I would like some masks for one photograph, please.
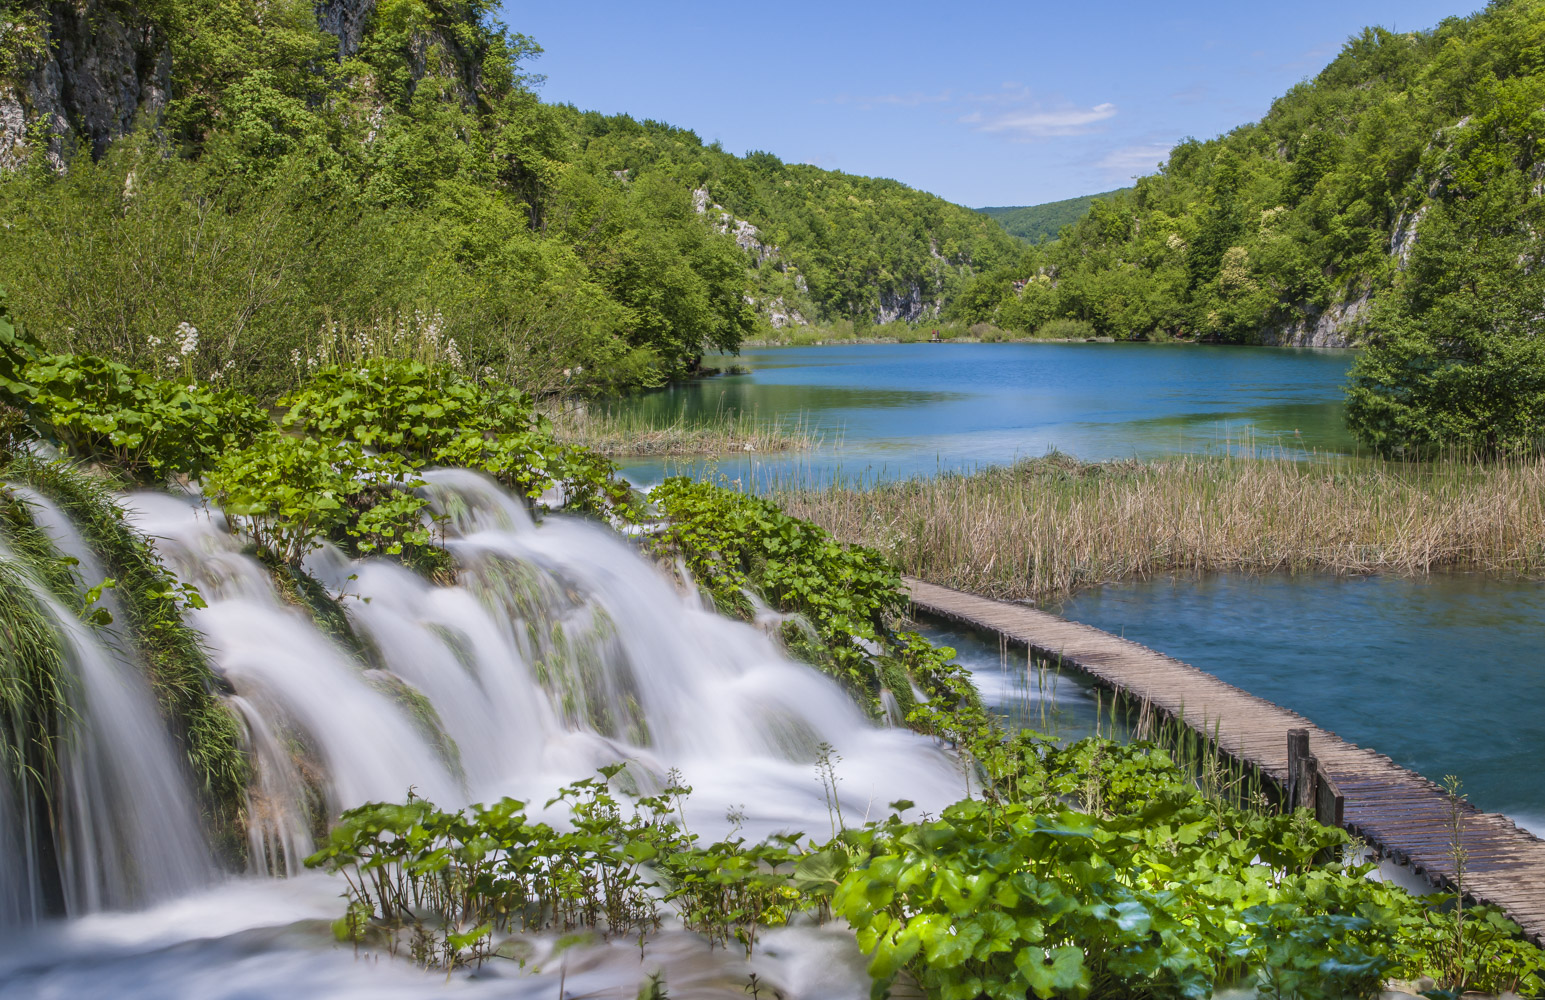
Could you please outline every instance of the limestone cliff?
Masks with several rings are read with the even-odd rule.
[[[84,139],[95,155],[100,155],[113,140],[129,131],[141,116],[158,117],[170,93],[171,59],[169,48],[157,27],[133,5],[102,0],[27,4],[13,22],[5,25],[10,50],[0,85],[0,166],[15,166],[29,141],[47,141],[49,157],[58,164],[65,150]]]

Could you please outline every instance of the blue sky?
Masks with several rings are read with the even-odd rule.
[[[1481,0],[1301,0],[1297,3],[1215,2],[1158,5],[1114,2],[1017,3],[699,2],[608,2],[505,4],[502,14],[511,29],[533,36],[547,51],[529,67],[546,75],[544,99],[682,125],[736,153],[763,148],[789,161],[896,179],[969,206],[1034,204],[1117,187],[1154,168],[1171,144],[1189,135],[1205,139],[1262,116],[1275,96],[1324,67],[1350,35],[1370,24],[1411,31],[1475,9]]]

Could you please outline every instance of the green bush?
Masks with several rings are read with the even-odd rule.
[[[1009,746],[1025,779],[949,805],[938,818],[902,819],[910,802],[894,802],[888,819],[835,830],[826,842],[790,833],[753,846],[735,837],[705,847],[677,821],[690,790],[672,779],[661,793],[625,801],[608,787],[620,764],[558,792],[573,829],[561,830],[527,820],[524,803],[509,800],[448,814],[418,799],[403,805],[371,804],[348,812],[308,865],[346,875],[348,907],[334,928],[343,940],[409,948],[420,963],[445,967],[479,963],[498,950],[502,932],[582,928],[632,940],[662,925],[668,903],[711,946],[737,940],[751,955],[760,931],[802,913],[819,922],[839,916],[855,930],[879,998],[905,969],[929,995],[960,1000],[1044,998],[1195,1000],[1253,979],[1260,996],[1316,1000],[1378,995],[1387,975],[1432,976],[1444,987],[1539,992],[1545,954],[1518,939],[1519,929],[1490,908],[1471,912],[1464,937],[1467,970],[1450,965],[1454,922],[1450,914],[1387,883],[1369,881],[1366,866],[1324,860],[1350,842],[1344,831],[1318,826],[1307,812],[1269,817],[1206,800],[1185,773],[1154,747],[1087,740],[1066,749],[1039,737],[1019,736]],[[1093,781],[1109,789],[1102,812],[1077,812],[1066,807],[1067,790]],[[816,763],[824,783],[836,778],[827,756]],[[1147,794],[1124,796],[1115,790],[1141,786]]]
[[[1082,320],[1063,318],[1046,321],[1036,329],[1034,334],[1035,338],[1051,339],[1084,340],[1098,336],[1094,325]]]
[[[556,484],[564,486],[570,507],[597,512],[612,506],[625,513],[631,508],[631,493],[615,478],[612,463],[591,452],[557,443],[548,418],[535,413],[529,396],[494,380],[473,381],[446,367],[394,359],[370,358],[352,366],[329,366],[318,371],[300,390],[281,401],[289,408],[282,421],[285,427],[326,438],[336,437],[398,456],[413,469],[431,466],[462,467],[482,470],[531,501]]]
[[[93,356],[49,355],[31,361],[22,369],[20,397],[38,431],[77,458],[106,465],[141,483],[158,483],[175,474],[197,477],[209,469],[224,452],[240,445],[269,424],[266,413],[251,400],[237,391],[159,379],[119,363]]]
[[[396,555],[428,548],[433,538],[422,512],[428,502],[410,491],[424,483],[413,476],[412,468],[395,455],[366,454],[358,444],[333,438],[296,437],[275,429],[257,436],[248,447],[226,453],[205,479],[205,491],[227,513],[243,517],[258,548],[274,561],[296,566],[324,539],[333,538],[363,553],[383,552]]]

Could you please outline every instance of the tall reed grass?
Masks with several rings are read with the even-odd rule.
[[[1046,599],[1090,585],[1170,573],[1304,571],[1419,574],[1448,569],[1515,575],[1545,573],[1545,456],[1486,463],[1459,458],[1420,464],[1361,459],[1299,460],[1249,457],[1183,457],[1148,463],[1131,461],[1089,464],[1055,454],[1009,466],[871,486],[785,487],[775,497],[791,515],[815,521],[846,541],[877,546],[908,573],[965,590],[1006,599]]]
[[[581,404],[550,407],[547,412],[559,440],[613,456],[650,456],[673,457],[731,454],[737,452],[782,453],[813,450],[823,442],[825,436],[815,429],[803,415],[786,419],[763,418],[754,412],[722,409],[714,414],[690,415],[684,409],[671,416],[663,417],[630,410],[614,410]]]

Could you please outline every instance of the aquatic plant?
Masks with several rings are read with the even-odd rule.
[[[630,409],[613,410],[597,403],[578,405],[552,407],[548,411],[557,439],[611,456],[677,456],[714,455],[744,452],[763,454],[810,450],[819,446],[824,438],[802,419],[778,420],[763,418],[754,413],[721,410],[712,415],[689,417],[685,410],[662,419]]]
[[[789,486],[773,496],[788,514],[810,520],[849,543],[872,546],[908,573],[972,592],[1008,599],[1046,599],[1098,584],[1168,573],[1305,571],[1422,574],[1445,569],[1528,575],[1545,571],[1545,551],[1537,527],[1545,518],[1545,458],[1480,463],[1458,457],[1425,465],[1361,459],[1296,460],[1249,457],[1184,457],[1152,462],[1084,463],[1063,454],[1003,466],[859,488]]]

